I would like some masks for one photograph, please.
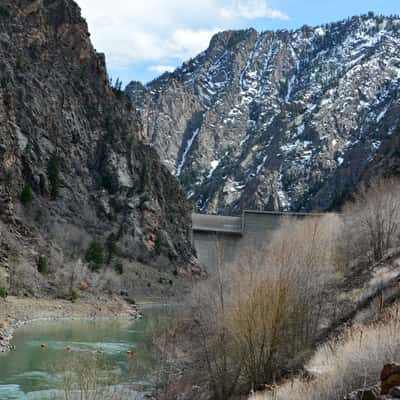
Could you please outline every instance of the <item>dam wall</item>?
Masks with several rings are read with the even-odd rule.
[[[322,216],[320,214],[288,213],[253,211],[245,210],[240,217],[230,217],[211,215],[193,214],[193,243],[196,250],[199,261],[206,267],[209,272],[215,270],[216,266],[233,263],[243,257],[255,250],[262,250],[269,242],[273,234],[285,219],[290,218],[294,219],[299,218]]]

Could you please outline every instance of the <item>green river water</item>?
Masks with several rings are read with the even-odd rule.
[[[40,321],[31,323],[17,329],[12,344],[16,345],[16,350],[8,353],[0,354],[0,400],[42,400],[55,398],[55,389],[59,388],[71,357],[89,357],[94,355],[101,358],[102,364],[100,372],[104,374],[104,382],[112,375],[112,385],[129,384],[135,383],[140,391],[145,391],[150,385],[147,379],[156,366],[156,357],[149,338],[149,325],[161,316],[162,312],[160,309],[145,310],[145,317],[137,321],[113,320],[70,320]],[[127,354],[128,350],[133,350],[133,357]],[[46,348],[42,349],[40,344],[45,344]],[[66,351],[68,347],[72,348],[70,352]]]

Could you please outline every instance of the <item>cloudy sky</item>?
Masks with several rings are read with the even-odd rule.
[[[341,19],[351,15],[365,13],[370,10],[385,14],[396,14],[400,12],[399,0],[76,0],[82,9],[83,16],[87,19],[94,44],[97,50],[105,53],[110,74],[113,78],[120,77],[125,84],[132,80],[139,80],[145,83],[167,70],[172,70],[184,61],[206,49],[212,35],[221,30],[253,27],[261,31],[270,29],[297,28],[305,24],[316,25]]]

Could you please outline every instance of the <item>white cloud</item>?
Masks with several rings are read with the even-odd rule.
[[[173,72],[176,68],[177,67],[166,65],[153,65],[148,68],[149,71],[154,72],[161,74],[165,72]]]
[[[222,8],[221,13],[222,17],[229,19],[238,18],[251,19],[262,18],[285,19],[289,19],[289,17],[284,13],[276,9],[270,8],[265,0],[235,0],[231,7],[227,8]]]
[[[108,62],[111,67],[121,69],[136,63],[154,64],[156,67],[168,65],[172,60],[185,60],[206,49],[212,36],[219,30],[237,27],[237,22],[241,19],[250,20],[256,18],[287,18],[283,13],[268,6],[268,0],[154,0],[84,0],[76,0],[82,8],[83,16],[87,19],[95,47],[99,50],[106,53]]]
[[[221,30],[220,28],[216,28],[208,30],[192,30],[187,28],[185,29],[178,29],[174,31],[169,42],[168,47],[170,51],[176,58],[180,58],[184,60],[193,56],[199,53],[207,48],[209,43],[212,36]]]

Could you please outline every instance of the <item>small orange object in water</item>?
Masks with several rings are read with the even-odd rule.
[[[71,350],[72,350],[70,346],[67,346],[66,350],[67,352],[71,352]]]
[[[45,349],[46,347],[46,345],[44,344],[42,344],[40,345],[41,349]]]

